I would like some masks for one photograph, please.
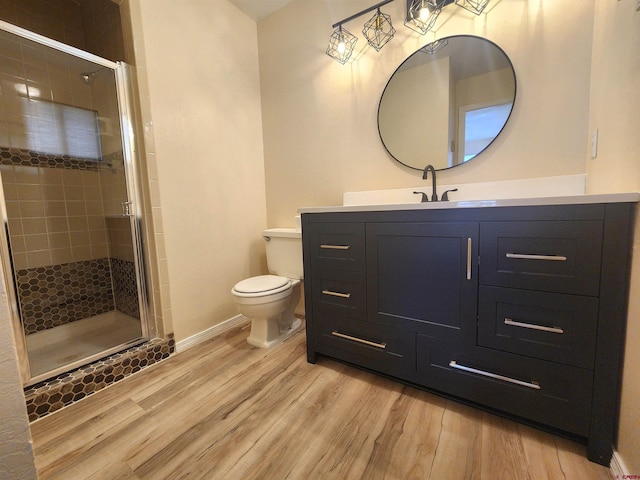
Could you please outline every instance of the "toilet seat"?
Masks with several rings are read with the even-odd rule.
[[[273,275],[262,275],[260,276],[252,277],[238,282],[232,289],[233,294],[242,297],[259,297],[271,295],[286,291],[292,286],[292,282],[290,278]]]

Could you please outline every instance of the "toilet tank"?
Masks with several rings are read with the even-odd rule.
[[[282,228],[265,229],[262,233],[266,244],[266,254],[269,273],[294,279],[303,279],[303,265],[302,248],[301,231],[296,229]]]

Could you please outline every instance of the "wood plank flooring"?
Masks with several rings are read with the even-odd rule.
[[[610,470],[586,460],[584,446],[324,358],[315,365],[306,363],[304,330],[272,350],[255,349],[247,344],[248,324],[175,355],[67,408],[31,424],[40,480],[163,479],[305,479],[476,480],[611,479]]]

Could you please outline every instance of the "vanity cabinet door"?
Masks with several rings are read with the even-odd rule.
[[[422,223],[368,223],[366,228],[367,288],[367,309],[369,319],[375,323],[430,335],[437,338],[474,343],[477,305],[477,273],[478,223],[448,223],[426,222]]]

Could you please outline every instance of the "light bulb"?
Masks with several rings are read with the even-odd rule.
[[[425,22],[428,20],[430,13],[429,9],[425,6],[426,7],[422,7],[419,12],[419,16],[421,21]]]
[[[338,53],[342,54],[344,53],[346,49],[346,45],[344,41],[342,40],[338,43],[337,48]]]

